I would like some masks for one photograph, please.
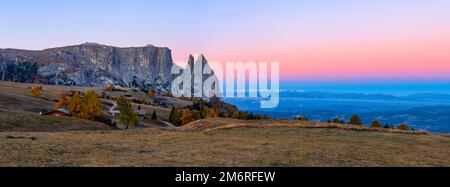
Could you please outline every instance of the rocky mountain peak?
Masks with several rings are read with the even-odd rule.
[[[191,71],[191,83],[192,87],[191,90],[191,94],[195,97],[204,97],[206,96],[202,93],[197,93],[196,95],[196,88],[199,90],[203,90],[203,83],[209,78],[213,76],[215,76],[207,60],[202,53],[197,55],[190,55],[188,60],[188,64],[186,65],[186,69],[190,69]],[[208,68],[211,70],[210,74],[205,73],[204,71]],[[215,85],[215,83],[213,87],[217,86]]]
[[[203,68],[207,66],[209,67],[209,64],[207,60],[204,56],[203,54],[191,55],[193,54],[189,55],[188,63],[186,67],[187,69],[188,67],[192,69],[198,64],[202,64],[198,67],[201,67],[201,70],[203,70]]]

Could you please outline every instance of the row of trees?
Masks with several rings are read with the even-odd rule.
[[[393,125],[387,124],[384,125],[380,123],[378,119],[375,119],[370,126],[372,128],[384,128],[395,129],[395,127]],[[408,124],[404,123],[397,126],[397,129],[402,130],[411,130]]]
[[[373,128],[389,128],[393,129],[396,128],[392,125],[388,124],[383,125],[378,119],[376,119],[371,123],[370,127]],[[352,115],[348,124],[355,125],[363,125],[363,123],[361,119],[358,115]],[[410,130],[408,124],[404,123],[397,127],[397,129],[404,130]],[[329,121],[327,122],[334,123],[346,124],[345,120],[344,120],[336,118],[331,121]]]

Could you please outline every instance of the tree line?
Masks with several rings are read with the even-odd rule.
[[[396,127],[394,125],[388,124],[384,124],[384,125],[377,119],[376,119],[371,123],[370,127],[373,128],[381,128],[394,129],[396,128],[400,130],[412,130],[409,126],[409,125],[405,123],[401,124]],[[355,125],[359,125],[357,126],[363,125],[363,122],[361,118],[357,115],[352,115],[350,118],[348,123],[346,123],[344,119],[335,118],[332,120],[326,121],[329,123],[344,124]],[[307,117],[303,116],[300,116],[293,119],[304,121],[308,121]]]
[[[203,119],[220,117],[221,118],[229,118],[246,120],[265,119],[270,119],[270,117],[266,115],[253,114],[252,112],[239,111],[239,110],[236,106],[225,103],[220,98],[216,97],[212,97],[208,100],[204,100],[200,98],[194,98],[190,99],[193,103],[193,105],[182,108],[173,107],[169,116],[169,121],[175,125],[182,126],[193,121]]]

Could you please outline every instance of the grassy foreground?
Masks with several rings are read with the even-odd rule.
[[[52,132],[0,132],[0,166],[450,166],[450,138],[446,137],[430,135],[420,135],[357,131],[321,128],[320,129],[287,127],[285,128],[239,128],[207,132],[165,131],[140,130],[118,131]]]

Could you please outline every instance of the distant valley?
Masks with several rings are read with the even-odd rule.
[[[298,116],[306,116],[309,120],[318,121],[327,121],[336,118],[348,120],[351,115],[356,114],[360,116],[365,124],[370,124],[375,118],[386,124],[397,125],[401,123],[407,123],[413,128],[420,130],[427,130],[437,132],[450,132],[450,95],[438,93],[428,93],[414,94],[403,96],[398,96],[378,94],[336,93],[323,92],[280,92],[280,104],[277,108],[264,110],[259,109],[259,99],[251,98],[228,98],[226,101],[237,105],[239,108],[261,114],[269,114],[273,117],[278,118],[292,118]]]

